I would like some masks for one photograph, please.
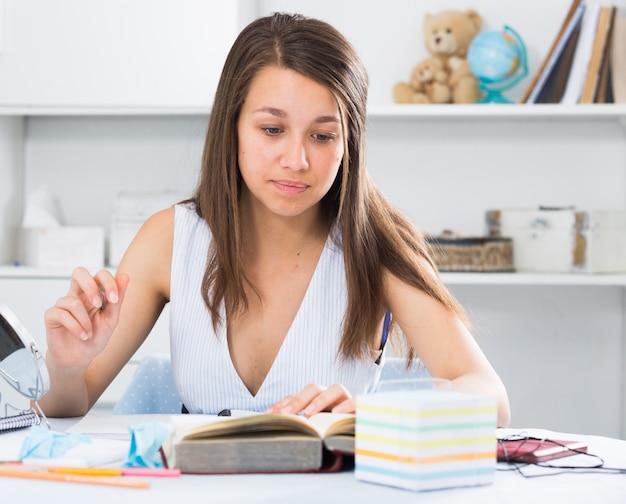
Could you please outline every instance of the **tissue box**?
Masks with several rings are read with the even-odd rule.
[[[617,273],[626,271],[626,211],[619,210],[609,211],[578,211],[572,208],[552,208],[533,210],[492,210],[487,212],[487,220],[490,236],[505,236],[513,239],[513,251],[516,271],[541,272]]]
[[[99,227],[59,226],[59,227],[25,228],[20,229],[18,241],[18,260],[21,265],[43,268],[62,269],[73,268],[77,266],[83,266],[89,269],[98,269],[103,267],[105,246],[104,229]]]
[[[496,466],[496,442],[497,410],[495,400],[488,398],[453,391],[425,390],[379,392],[357,397],[355,439],[355,477],[360,480],[418,491],[491,484],[495,478]]]

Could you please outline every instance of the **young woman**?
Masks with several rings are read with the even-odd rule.
[[[406,344],[407,358],[418,356],[432,376],[450,379],[455,389],[491,396],[497,400],[499,426],[509,423],[509,406],[505,388],[470,333],[464,313],[442,283],[420,234],[381,194],[368,175],[364,161],[368,76],[355,50],[343,36],[326,23],[297,15],[275,14],[252,22],[237,38],[225,62],[209,122],[199,183],[194,198],[151,216],[125,253],[115,277],[104,269],[93,276],[80,266],[73,273],[68,294],[45,313],[51,390],[39,403],[48,416],[85,415],[148,335],[165,304],[169,302],[172,369],[179,395],[189,412],[216,413],[225,408],[309,414],[324,410],[354,412],[356,395],[372,391],[379,379],[388,331]]]

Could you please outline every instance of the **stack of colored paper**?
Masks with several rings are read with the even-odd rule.
[[[467,486],[487,485],[494,481],[496,466],[496,437],[497,415],[495,400],[488,398],[448,390],[444,391],[426,390],[381,392],[357,397],[355,444],[355,477],[360,480],[414,490],[428,490]]]

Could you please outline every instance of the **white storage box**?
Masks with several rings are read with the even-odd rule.
[[[562,209],[513,210],[494,210],[486,212],[490,236],[509,237],[513,239],[514,264],[517,271],[540,272],[562,272],[613,273],[626,272],[626,211],[618,210],[585,212],[570,208]]]
[[[110,265],[117,266],[126,250],[144,222],[153,214],[187,198],[183,194],[167,191],[152,193],[121,193],[116,196],[114,201],[111,224],[108,261]]]
[[[448,390],[415,389],[374,393],[357,396],[355,436],[355,477],[359,480],[418,491],[492,484],[495,477],[496,469],[496,447],[497,406],[494,399]]]
[[[37,227],[20,229],[18,241],[18,260],[21,265],[43,268],[60,269],[65,269],[83,266],[90,270],[96,270],[104,267],[105,240],[103,227],[59,226],[57,227]]]

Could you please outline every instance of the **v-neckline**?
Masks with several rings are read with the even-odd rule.
[[[223,302],[221,309],[221,315],[225,323],[220,326],[219,333],[219,338],[225,342],[225,356],[228,360],[228,366],[239,385],[251,398],[256,398],[263,390],[269,378],[273,373],[277,363],[284,352],[284,349],[293,337],[292,334],[301,316],[301,312],[311,295],[312,288],[318,280],[320,270],[323,262],[327,260],[329,244],[331,240],[331,232],[327,237],[310,280],[306,288],[303,298],[285,335],[270,367],[256,393],[252,394],[250,390],[240,376],[235,366],[231,357],[227,331],[228,323],[225,307]]]

